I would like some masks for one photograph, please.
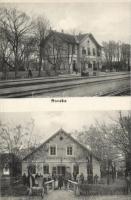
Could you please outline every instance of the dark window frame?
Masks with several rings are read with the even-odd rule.
[[[43,165],[43,174],[49,174],[49,165]]]
[[[91,54],[91,51],[89,46],[87,50],[88,50],[88,56],[92,55]]]
[[[73,154],[73,147],[71,146],[67,146],[67,156],[72,156]]]
[[[56,147],[57,146],[53,145],[51,146],[50,147],[50,154],[51,156],[56,155]]]

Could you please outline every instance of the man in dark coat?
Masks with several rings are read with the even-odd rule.
[[[61,188],[63,185],[63,178],[64,177],[60,176],[58,178],[58,189],[62,189]]]
[[[25,172],[22,177],[23,183],[25,186],[27,183],[27,178]]]

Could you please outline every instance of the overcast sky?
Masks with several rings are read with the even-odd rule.
[[[100,43],[104,40],[116,40],[116,41],[120,40],[124,42],[129,42],[131,37],[131,2],[123,1],[123,3],[117,1],[116,3],[110,2],[105,2],[101,1],[93,2],[92,3],[87,1],[87,3],[39,3],[7,4],[3,4],[8,7],[9,6],[16,7],[24,11],[28,14],[33,17],[40,15],[44,15],[49,19],[51,23],[53,28],[60,31],[64,29],[65,32],[69,32],[70,30],[75,29],[83,32],[84,33],[91,32],[96,38]]]
[[[104,122],[108,124],[113,122],[113,119],[117,119],[119,114],[118,111],[85,111],[71,111],[73,112],[67,111],[57,111],[53,112],[38,112],[18,113],[20,112],[14,113],[0,113],[0,121],[9,125],[14,128],[17,125],[22,124],[24,125],[32,119],[34,119],[34,125],[35,123],[33,134],[37,135],[39,139],[40,137],[41,139],[40,143],[41,142],[45,141],[46,139],[57,131],[61,128],[70,133],[74,132],[76,130],[81,131],[84,125],[85,126],[89,127],[90,125],[95,123],[96,120],[100,122]]]

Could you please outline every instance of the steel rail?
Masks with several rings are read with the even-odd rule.
[[[73,80],[76,82],[70,81],[57,82],[54,84],[50,83],[49,85],[47,84],[42,84],[38,85],[38,84],[32,86],[34,87],[30,88],[27,88],[30,86],[22,87],[18,87],[17,91],[16,88],[17,87],[10,88],[15,91],[11,91],[7,89],[9,88],[3,89],[2,87],[2,92],[0,88],[0,97],[6,97],[10,98],[14,97],[18,98],[19,97],[24,97],[38,95],[44,93],[49,93],[61,91],[75,88],[79,86],[88,85],[94,85],[103,84],[105,82],[110,82],[118,80],[118,81],[123,80],[129,79],[129,75],[128,77],[118,77],[120,78],[113,77],[112,79],[98,80],[91,80],[87,79],[86,81],[84,80]],[[109,92],[104,94],[97,96],[108,96]]]
[[[98,78],[111,77],[116,77],[124,75],[129,75],[129,73],[125,73],[121,74],[114,74],[102,75],[98,77],[99,76],[87,76],[83,77],[79,76],[74,76],[68,77],[70,76],[60,77],[61,76],[55,77],[48,77],[50,78],[44,77],[40,78],[24,79],[14,80],[0,81],[0,88],[8,88],[6,87],[10,88],[14,86],[16,87],[32,85],[43,84],[53,83],[60,82],[72,81],[83,80],[87,80],[94,79],[94,80]]]
[[[113,91],[107,92],[104,93],[99,95],[100,96],[118,96],[126,92],[130,92],[131,94],[131,88],[129,87],[124,87],[126,88],[118,89]]]

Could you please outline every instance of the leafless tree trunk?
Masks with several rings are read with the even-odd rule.
[[[11,47],[9,49],[10,53],[11,51],[13,55],[12,58],[14,61],[15,76],[16,78],[18,73],[19,67],[19,60],[21,52],[21,44],[24,37],[30,30],[31,28],[31,22],[28,16],[24,13],[15,9],[16,8],[12,9],[1,8],[0,13],[1,11],[0,20],[0,29],[4,32],[6,39],[9,43]]]
[[[41,43],[45,43],[43,42],[47,39],[46,38],[50,32],[51,31],[50,24],[49,20],[47,18],[40,16],[39,17],[35,19],[34,26],[35,35],[37,43],[38,56],[39,62],[39,69],[38,76],[42,75],[41,74],[42,63],[43,55],[43,50],[41,46]]]
[[[35,142],[35,139],[33,135],[34,124],[34,120],[30,120],[26,125],[23,125],[19,124],[14,127],[9,126],[7,123],[4,123],[0,122],[0,148],[1,152],[5,152],[12,153],[20,157],[22,148],[23,149],[27,149],[29,154],[29,152],[31,147],[34,146]]]

